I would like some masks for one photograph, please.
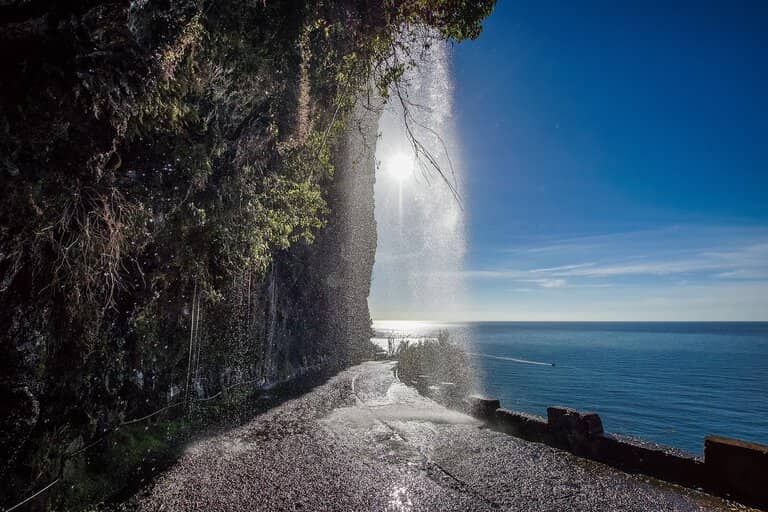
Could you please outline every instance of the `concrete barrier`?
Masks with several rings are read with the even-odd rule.
[[[549,434],[548,425],[546,419],[536,416],[526,414],[506,409],[499,408],[495,411],[494,422],[495,426],[501,431],[514,436],[537,442],[547,442]]]
[[[693,488],[704,488],[705,474],[703,461],[691,455],[661,445],[623,436],[605,434],[593,440],[591,453],[587,457],[612,466],[629,473],[638,473],[648,475],[663,480]]]
[[[466,412],[471,415],[483,420],[492,421],[496,410],[500,408],[500,402],[496,399],[492,399],[476,395],[470,395],[464,401]]]
[[[746,441],[717,436],[706,436],[705,441],[705,465],[708,488],[721,495],[729,497],[741,502],[762,508],[768,509],[768,446]]]
[[[768,510],[768,446],[724,437],[708,436],[705,441],[705,458],[701,459],[676,449],[629,437],[605,433],[599,415],[592,412],[583,412],[563,407],[549,407],[545,418],[501,408],[498,400],[475,396],[465,399],[466,412],[486,421],[499,431],[528,440],[543,443],[617,468],[630,473],[638,473],[693,488],[699,489],[752,506]]]
[[[547,408],[547,420],[551,438],[551,445],[568,450],[578,455],[588,456],[592,450],[591,443],[594,438],[603,434],[603,429],[601,419],[595,412],[582,412],[564,407],[555,406]]]

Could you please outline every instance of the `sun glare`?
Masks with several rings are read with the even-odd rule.
[[[405,153],[398,152],[388,159],[387,166],[387,173],[398,181],[402,182],[404,181],[413,174],[413,158]]]

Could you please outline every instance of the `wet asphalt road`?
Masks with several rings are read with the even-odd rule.
[[[531,443],[484,428],[480,422],[429,401],[395,379],[391,363],[368,363],[348,369],[300,398],[288,401],[241,427],[190,445],[176,464],[158,478],[153,488],[140,499],[140,511],[271,511],[294,510],[323,511],[374,511],[601,510],[651,511],[728,510],[727,504],[711,497],[623,473],[539,444]]]

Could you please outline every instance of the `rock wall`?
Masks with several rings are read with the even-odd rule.
[[[91,453],[69,457],[101,437],[97,429],[108,430],[170,406],[151,421],[194,415],[197,401],[204,402],[231,388],[247,393],[295,379],[306,374],[330,374],[371,354],[370,336],[371,322],[367,303],[376,246],[376,230],[374,216],[375,145],[378,119],[378,110],[357,105],[333,155],[334,177],[322,186],[328,206],[327,223],[311,245],[300,243],[277,253],[265,274],[244,273],[232,282],[218,301],[213,302],[192,285],[180,307],[177,329],[185,337],[174,346],[163,345],[163,339],[148,339],[135,344],[117,346],[118,360],[105,362],[100,372],[92,367],[87,370],[98,383],[103,377],[108,394],[93,409],[77,392],[88,384],[89,377],[64,389],[71,398],[70,408],[85,416],[106,412],[95,428],[84,426],[54,440],[45,434],[47,427],[70,428],[66,423],[57,424],[33,390],[44,389],[51,376],[43,373],[38,381],[27,373],[27,385],[14,385],[2,401],[4,452],[10,464],[4,467],[3,504],[19,499],[57,477],[79,485],[89,470],[88,456],[103,449],[103,443],[90,448]],[[54,488],[37,506],[44,508],[47,499],[67,506],[107,495],[71,496]],[[119,466],[126,462],[99,455],[95,459],[118,473],[132,469]],[[116,397],[113,407],[102,405],[110,395]],[[42,473],[40,478],[29,478],[32,468]],[[28,357],[38,357],[33,346],[27,351]],[[230,402],[229,407],[248,407],[244,404]]]
[[[367,304],[376,247],[376,228],[374,214],[375,149],[378,127],[379,107],[361,99],[353,111],[342,142],[334,153],[335,173],[327,190],[330,209],[327,224],[311,246],[296,246],[277,257],[267,278],[264,297],[268,305],[265,351],[265,378],[272,381],[287,379],[303,368],[326,365],[332,368],[340,368],[371,354],[371,322]]]
[[[375,147],[378,130],[378,106],[360,100],[353,112],[343,140],[334,154],[335,172],[328,189],[329,216],[328,223],[311,246],[296,247],[277,258],[269,278],[268,294],[277,308],[269,312],[270,335],[266,350],[270,368],[266,373],[271,380],[289,378],[291,369],[326,363],[339,368],[370,354],[371,323],[368,304],[376,245],[376,222],[374,218]]]

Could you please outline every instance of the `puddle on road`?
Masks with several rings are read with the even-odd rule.
[[[441,425],[480,424],[474,418],[458,412],[447,409],[419,395],[417,391],[397,381],[391,382],[385,389],[386,383],[381,383],[378,393],[369,389],[364,393],[357,392],[358,402],[357,406],[337,408],[320,421],[321,425],[342,442],[354,446],[368,453],[376,459],[396,464],[423,465],[426,459],[421,451],[431,444],[431,440]]]
[[[448,409],[430,400],[423,397],[415,390],[398,381],[394,381],[390,384],[385,393],[367,397],[363,400],[359,400],[356,406],[337,408],[320,421],[332,428],[334,424],[341,424],[353,428],[366,428],[377,422],[412,422],[442,424],[480,424],[479,421],[465,414]]]

